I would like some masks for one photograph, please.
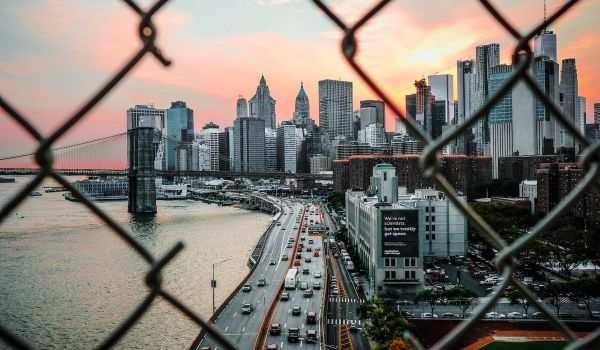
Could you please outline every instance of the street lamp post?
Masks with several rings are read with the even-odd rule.
[[[221,264],[230,260],[232,259],[230,258],[212,264],[212,277],[211,281],[212,295],[212,299],[213,315],[216,310],[215,303],[215,291],[217,283],[215,277],[215,266],[217,266]]]

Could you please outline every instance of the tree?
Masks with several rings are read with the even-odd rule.
[[[458,285],[442,293],[451,303],[454,303],[458,306],[462,316],[464,318],[466,317],[466,313],[468,309],[473,303],[476,298],[476,294],[471,290],[466,288],[462,285]]]
[[[543,240],[542,244],[545,244],[549,258],[557,263],[566,276],[570,280],[572,271],[580,264],[587,261],[587,233],[578,225],[578,221],[572,217],[565,217],[557,224],[555,228],[543,236]]]
[[[600,275],[597,275],[593,277],[583,277],[566,283],[565,291],[571,300],[585,304],[587,310],[591,319],[592,317],[591,303],[597,298],[600,297]]]
[[[341,207],[345,206],[345,192],[341,191],[331,191],[327,196],[327,200],[329,204],[333,207]]]
[[[406,343],[401,339],[393,339],[390,343],[386,348],[388,350],[407,350],[408,348]]]
[[[520,304],[523,308],[525,316],[526,315],[530,315],[528,311],[531,305],[531,301],[522,294],[518,289],[514,289],[508,294],[508,298],[511,304]],[[533,287],[532,285],[527,285],[527,287],[535,293],[537,293],[537,292]]]
[[[566,283],[562,282],[553,282],[540,289],[539,295],[544,299],[548,300],[556,309],[557,313],[560,313],[561,299],[566,296],[567,289],[566,288]]]
[[[416,295],[415,302],[417,302],[424,301],[429,303],[431,310],[431,312],[433,315],[436,304],[441,300],[443,296],[443,292],[440,292],[434,289],[426,289]]]
[[[396,310],[395,305],[391,299],[387,298],[381,298],[361,303],[357,309],[359,314],[364,321],[364,329],[367,336],[379,345],[376,349],[404,349],[399,342],[402,338],[403,333],[407,330],[414,331],[414,326],[400,315]]]

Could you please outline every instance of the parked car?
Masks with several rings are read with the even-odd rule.
[[[567,312],[561,312],[557,314],[557,317],[563,319],[574,319],[575,317],[575,315],[571,313]]]
[[[421,313],[420,317],[423,318],[438,318],[438,315],[436,314],[434,314],[426,312],[425,313]]]
[[[301,307],[297,306],[294,306],[292,309],[292,316],[297,316],[301,315]]]
[[[541,312],[534,312],[531,316],[531,318],[538,319],[545,318],[545,315]]]
[[[281,295],[280,301],[281,299],[281,301],[285,301],[289,300],[289,293],[285,292],[284,291]]]
[[[485,314],[485,318],[492,319],[503,319],[507,317],[503,314],[495,312],[489,312]]]
[[[243,305],[242,310],[241,309],[242,314],[248,314],[252,313],[253,309],[253,305],[249,303],[247,303]]]
[[[445,318],[459,318],[461,317],[457,314],[450,312],[446,312],[442,314],[442,317]]]
[[[527,316],[519,312],[509,312],[507,315],[508,318],[514,318],[512,319],[519,318],[524,318]]]
[[[252,290],[252,286],[249,284],[245,284],[242,288],[242,292],[251,292]]]

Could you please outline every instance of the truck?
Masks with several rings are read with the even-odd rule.
[[[288,271],[285,278],[285,282],[284,285],[285,289],[295,289],[297,281],[298,269],[294,268],[292,268],[288,270]]]

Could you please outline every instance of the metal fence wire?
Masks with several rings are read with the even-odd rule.
[[[349,26],[327,5],[322,0],[312,0],[339,28],[344,34],[341,44],[342,53],[352,68],[380,99],[384,101],[406,126],[425,146],[420,162],[423,173],[434,180],[439,187],[466,216],[474,227],[499,253],[495,262],[497,270],[505,280],[490,294],[490,298],[476,307],[471,318],[462,322],[433,346],[437,349],[455,349],[463,335],[474,327],[488,309],[492,308],[509,285],[515,286],[547,319],[568,341],[570,349],[590,348],[600,342],[600,328],[581,339],[543,304],[539,302],[535,294],[518,280],[514,274],[518,268],[517,255],[543,234],[587,191],[593,187],[600,190],[600,144],[592,144],[561,111],[559,107],[539,88],[529,72],[533,54],[529,45],[530,40],[545,27],[551,24],[574,6],[580,0],[571,0],[563,4],[556,12],[525,35],[516,30],[502,14],[488,0],[478,0],[492,17],[505,28],[515,40],[514,54],[515,69],[498,91],[489,97],[476,113],[434,141],[421,130],[413,120],[406,118],[395,101],[390,98],[362,66],[355,59],[358,47],[357,32],[392,0],[382,0],[377,3],[353,25]],[[437,154],[451,141],[466,131],[485,115],[516,83],[523,81],[567,130],[585,148],[579,160],[587,173],[579,185],[528,233],[509,245],[468,205],[458,200],[457,193],[439,171]],[[0,223],[47,177],[56,179],[149,263],[149,268],[144,280],[150,289],[144,299],[128,317],[96,348],[105,349],[111,348],[140,318],[157,298],[162,298],[203,329],[222,346],[227,349],[235,349],[234,345],[218,331],[214,329],[189,308],[162,288],[161,270],[184,248],[180,241],[162,257],[155,257],[126,230],[112,219],[72,185],[68,180],[54,170],[51,148],[65,133],[84,118],[90,110],[112,90],[147,53],[151,54],[166,67],[172,62],[164,57],[155,42],[157,29],[152,21],[153,15],[163,7],[168,0],[158,0],[145,12],[132,0],[122,0],[140,16],[139,31],[142,46],[109,81],[57,130],[46,138],[19,112],[0,95],[0,107],[39,143],[35,159],[40,168],[39,173],[0,210]],[[17,349],[34,349],[27,340],[15,334],[0,323],[0,336],[2,340]],[[411,348],[420,349],[424,348],[413,335],[406,333],[405,337]]]

